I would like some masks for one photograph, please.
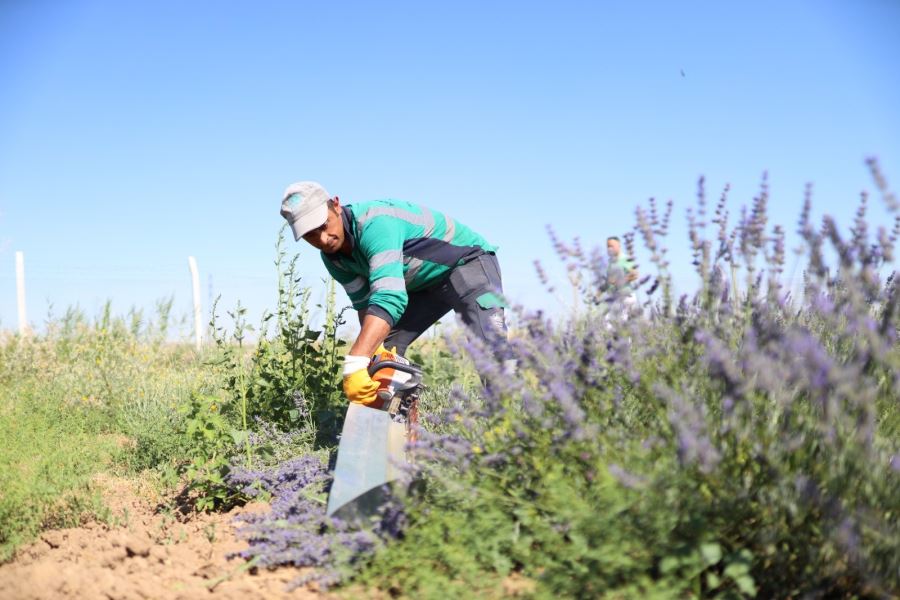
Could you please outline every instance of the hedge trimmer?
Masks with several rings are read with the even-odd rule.
[[[389,492],[388,484],[399,477],[402,466],[407,462],[406,443],[415,440],[418,414],[418,399],[423,389],[421,368],[393,352],[383,352],[374,357],[368,368],[369,374],[379,385],[377,402],[368,406],[352,403],[348,407],[340,439],[334,476],[328,500],[327,515],[347,520],[365,519],[376,512]]]

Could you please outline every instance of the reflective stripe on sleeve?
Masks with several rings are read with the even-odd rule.
[[[345,291],[349,294],[353,294],[363,289],[368,282],[363,278],[358,276],[352,280],[348,283],[344,284]]]
[[[390,249],[375,254],[369,261],[369,267],[370,271],[374,271],[378,268],[389,264],[401,261],[403,256],[401,250],[394,249]]]
[[[400,277],[384,277],[371,283],[371,289],[372,293],[388,290],[391,291],[406,291],[406,285],[404,279]]]

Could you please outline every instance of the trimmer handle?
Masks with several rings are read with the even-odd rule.
[[[422,369],[416,365],[399,363],[399,362],[388,360],[385,360],[374,363],[368,367],[368,372],[370,376],[374,376],[375,373],[384,368],[392,368],[398,371],[408,373],[418,380],[421,380],[423,373]]]

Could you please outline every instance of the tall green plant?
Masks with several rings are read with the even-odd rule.
[[[219,324],[215,307],[210,325],[219,354],[216,363],[224,372],[224,389],[231,398],[224,413],[231,416],[237,429],[235,438],[245,455],[246,468],[253,466],[249,438],[257,423],[265,423],[287,431],[308,430],[319,445],[333,441],[342,423],[344,401],[340,390],[341,364],[344,343],[339,337],[339,328],[344,322],[344,309],[338,308],[334,282],[329,283],[324,303],[315,306],[324,312],[324,320],[320,328],[314,328],[310,307],[311,289],[302,285],[297,270],[298,255],[289,256],[285,248],[285,229],[281,228],[277,239],[275,264],[278,284],[275,313],[267,311],[263,316],[255,346],[249,347],[245,344],[246,332],[253,330],[245,321],[246,310],[239,305],[235,311],[228,312],[234,325],[230,334]],[[274,325],[271,335],[269,328]]]

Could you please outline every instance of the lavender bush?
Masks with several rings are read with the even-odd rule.
[[[249,541],[248,548],[234,555],[254,562],[256,566],[266,568],[281,566],[310,567],[291,583],[292,588],[314,581],[323,589],[350,578],[358,563],[366,561],[383,543],[383,539],[396,533],[397,507],[385,507],[378,525],[368,528],[326,517],[327,486],[332,481],[325,458],[319,453],[294,458],[269,469],[251,470],[236,467],[229,475],[229,483],[251,498],[267,493],[271,500],[270,512],[244,514],[238,518],[244,523],[237,531],[239,537]]]
[[[659,212],[655,203],[637,210],[637,230],[626,238],[627,248],[642,238],[656,273],[640,282],[644,315],[608,324],[601,293],[604,269],[598,254],[554,240],[584,307],[562,323],[519,309],[520,332],[510,342],[520,367],[516,377],[506,376],[492,349],[471,343],[465,349],[488,384],[480,397],[457,388],[438,426],[416,445],[428,491],[406,499],[409,524],[404,537],[376,555],[363,577],[378,586],[417,598],[497,594],[511,573],[531,581],[530,593],[540,597],[890,597],[900,590],[898,503],[900,499],[900,349],[898,343],[900,288],[892,268],[900,223],[897,203],[873,161],[874,180],[895,222],[871,232],[866,222],[867,196],[863,196],[855,222],[846,235],[829,216],[817,227],[812,225],[810,191],[798,227],[805,264],[803,289],[798,292],[782,284],[786,260],[785,229],[768,223],[769,190],[765,179],[754,202],[731,224],[726,191],[710,210],[701,179],[697,205],[688,212],[689,238],[699,282],[697,293],[675,298],[664,246],[673,206]]]

